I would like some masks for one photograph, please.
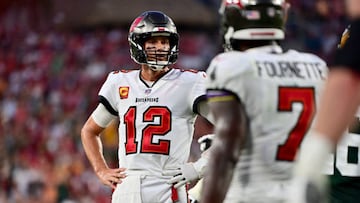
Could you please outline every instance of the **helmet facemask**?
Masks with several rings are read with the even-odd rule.
[[[175,54],[177,54],[177,52],[178,51],[174,50],[175,46],[174,48],[173,46],[173,50],[170,50],[170,46],[169,49],[165,50],[147,49],[145,49],[145,54],[147,63],[146,64],[150,66],[153,70],[162,70],[163,68],[172,64],[174,64],[170,62],[172,61],[171,57]]]
[[[178,48],[179,36],[177,32],[176,28],[172,20],[167,16],[161,12],[155,11],[149,11],[145,12],[135,19],[131,26],[128,39],[130,47],[131,58],[138,64],[145,64],[154,70],[158,71],[172,64],[176,63],[178,56]],[[146,40],[150,39],[152,37],[157,37],[162,36],[169,38],[169,50],[145,50],[144,44]]]

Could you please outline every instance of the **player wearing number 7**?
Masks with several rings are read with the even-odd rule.
[[[284,39],[284,26],[288,4],[282,0],[266,0],[238,1],[224,0],[220,9],[224,43],[226,50],[213,59],[207,71],[208,76],[207,89],[208,101],[215,120],[215,139],[207,173],[205,174],[201,202],[210,203],[231,202],[284,202],[291,176],[295,155],[303,140],[307,135],[317,108],[317,102],[327,75],[327,67],[324,61],[312,54],[299,52],[294,50],[283,51],[277,42]]]
[[[136,18],[131,26],[128,38],[130,46],[131,58],[137,63],[141,65],[140,69],[129,71],[114,71],[109,74],[99,93],[99,104],[83,127],[82,132],[82,140],[85,151],[97,175],[103,183],[113,188],[112,203],[160,203],[173,202],[186,203],[188,200],[185,183],[201,177],[206,163],[206,158],[200,158],[196,163],[186,163],[189,157],[190,148],[193,137],[194,124],[197,114],[207,117],[207,112],[205,92],[205,72],[199,71],[187,71],[169,67],[176,62],[178,55],[178,48],[179,36],[172,20],[162,12],[154,11],[147,11]],[[119,128],[119,169],[110,169],[107,165],[102,154],[102,145],[99,135],[108,124],[116,117],[120,119]]]

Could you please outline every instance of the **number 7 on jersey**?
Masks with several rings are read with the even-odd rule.
[[[278,112],[292,112],[292,107],[293,103],[302,103],[303,108],[295,125],[291,131],[290,131],[286,140],[283,144],[278,146],[276,157],[276,160],[285,161],[294,161],[296,153],[305,135],[310,127],[314,117],[316,111],[315,98],[315,91],[313,87],[279,87],[278,94],[279,95],[278,102]]]

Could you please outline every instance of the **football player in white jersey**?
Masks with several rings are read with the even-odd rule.
[[[215,138],[212,145],[211,157],[209,161],[208,171],[205,175],[201,201],[206,203],[231,202],[284,202],[286,197],[289,182],[296,153],[307,134],[316,111],[318,99],[324,82],[327,76],[327,66],[325,62],[313,54],[303,53],[293,50],[283,51],[277,42],[284,39],[284,26],[287,10],[290,6],[283,0],[224,0],[220,9],[222,15],[223,35],[227,51],[216,56],[212,61],[207,71],[207,93],[209,105],[215,120]]]
[[[208,118],[208,110],[206,105],[205,72],[170,68],[177,60],[179,35],[173,22],[167,15],[158,11],[148,11],[143,13],[132,22],[128,38],[131,56],[134,61],[142,66],[137,70],[123,70],[111,72],[99,92],[99,104],[83,127],[81,135],[85,151],[97,175],[104,184],[113,187],[112,203],[130,203],[187,202],[188,200],[185,183],[201,177],[207,161],[204,157],[193,163],[186,163],[189,157],[191,143],[193,138],[194,122],[198,113]],[[113,169],[108,167],[102,154],[102,145],[99,135],[108,124],[116,117],[120,118],[119,129],[119,168]]]

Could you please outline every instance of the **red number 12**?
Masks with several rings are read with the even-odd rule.
[[[167,134],[171,129],[171,111],[166,107],[151,106],[143,114],[143,122],[154,122],[155,116],[160,118],[160,124],[154,124],[152,123],[145,126],[142,130],[142,135],[140,153],[148,153],[163,154],[168,155],[170,147],[170,140],[165,140],[159,139],[159,143],[153,143],[152,140],[154,135],[163,136]],[[124,116],[124,122],[126,126],[126,140],[125,144],[126,154],[130,154],[137,153],[137,148],[138,142],[136,142],[136,122],[135,124],[136,116],[136,107],[132,105],[128,110]]]

